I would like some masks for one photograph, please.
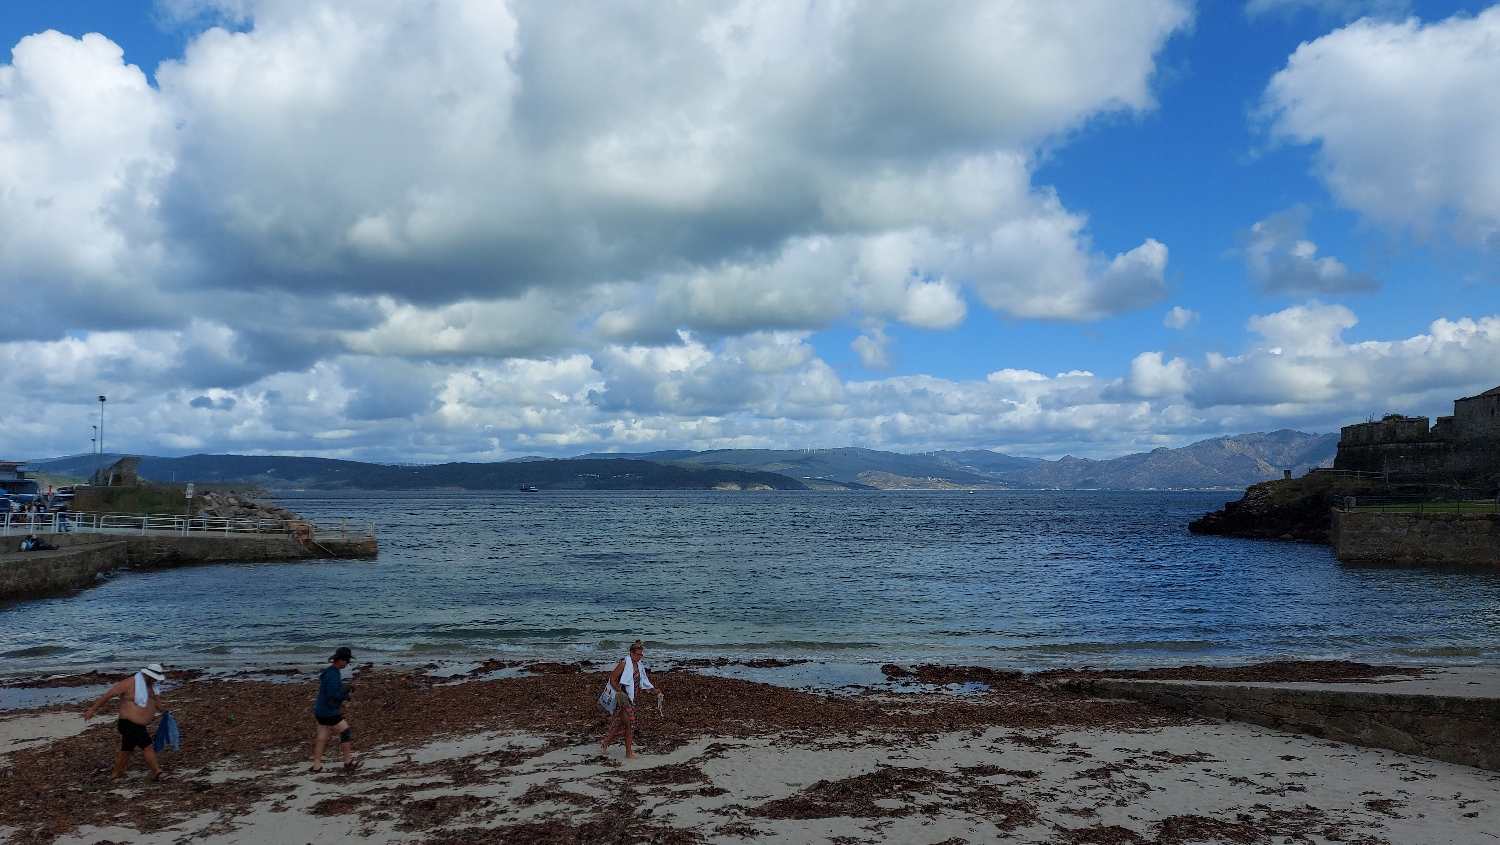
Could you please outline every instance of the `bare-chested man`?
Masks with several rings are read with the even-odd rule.
[[[120,697],[119,715],[117,727],[121,735],[121,749],[116,758],[111,777],[112,781],[119,782],[129,763],[134,750],[139,749],[145,761],[152,771],[154,779],[161,780],[166,777],[159,765],[148,726],[157,715],[163,711],[156,684],[166,678],[161,664],[153,663],[113,686],[86,711],[84,719],[91,719],[106,702],[113,698]]]

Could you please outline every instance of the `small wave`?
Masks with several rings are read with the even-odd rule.
[[[28,647],[0,653],[0,657],[11,658],[45,657],[70,653],[75,649],[63,646],[47,645],[43,646]]]
[[[1224,650],[1224,645],[1217,643],[1198,640],[1185,640],[1181,641],[1147,641],[1058,643],[1046,645],[1032,645],[1006,648],[1001,650],[1012,652],[1054,654],[1109,654],[1144,653],[1164,651],[1173,652],[1203,652]]]
[[[1409,649],[1398,649],[1394,652],[1405,656],[1423,658],[1451,658],[1482,657],[1486,655],[1486,650],[1474,647],[1466,647],[1450,646],[1448,647],[1436,647]]]
[[[510,641],[515,640],[536,640],[570,642],[581,635],[598,634],[598,630],[589,631],[570,627],[533,629],[527,628],[493,628],[467,627],[421,632],[423,636],[438,640],[454,640],[458,641],[473,640],[485,641],[490,640]],[[625,633],[618,631],[606,631],[602,633]]]
[[[418,642],[399,650],[414,655],[456,655],[493,650],[485,647],[473,646],[459,642],[434,643]]]

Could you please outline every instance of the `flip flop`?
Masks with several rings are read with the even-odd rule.
[[[152,779],[158,782],[170,780],[170,776],[163,771],[162,772],[158,772],[153,775]]]
[[[324,767],[320,765],[310,767],[310,772],[314,774],[318,774],[324,772]]]
[[[344,764],[344,771],[347,773],[351,773],[358,770],[364,766],[364,760],[356,760]]]

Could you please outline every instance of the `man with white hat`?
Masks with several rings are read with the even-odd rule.
[[[159,766],[148,727],[162,709],[156,683],[166,679],[161,664],[151,663],[132,676],[122,680],[113,686],[86,711],[84,719],[91,719],[106,702],[115,697],[121,698],[117,726],[121,736],[121,750],[117,756],[111,776],[112,781],[119,782],[135,750],[139,749],[155,780],[163,780],[166,776]]]

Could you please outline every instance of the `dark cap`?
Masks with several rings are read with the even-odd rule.
[[[351,649],[348,647],[339,647],[330,659],[330,662],[335,662],[339,660],[353,660],[353,655]]]

